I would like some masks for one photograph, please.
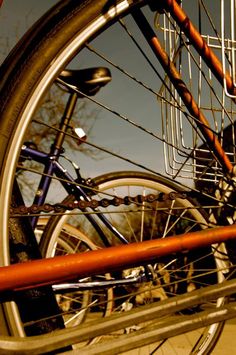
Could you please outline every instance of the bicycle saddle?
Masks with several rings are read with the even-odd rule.
[[[83,69],[77,70],[63,70],[59,77],[65,84],[69,84],[88,96],[92,96],[96,94],[100,89],[100,88],[104,86],[111,81],[111,74],[109,69],[105,67],[96,67],[94,68]],[[71,89],[67,87],[67,89]]]

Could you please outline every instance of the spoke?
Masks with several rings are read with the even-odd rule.
[[[87,306],[85,308],[78,310],[80,311],[76,311],[76,313],[68,320],[64,322],[65,326],[66,326],[70,323],[76,319],[83,313],[97,302],[97,300],[95,300],[95,301],[91,303]],[[70,311],[73,312],[75,311]],[[74,302],[74,299],[73,300]]]
[[[141,218],[140,225],[141,223],[140,228],[140,240],[141,242],[145,239],[143,237],[144,235],[144,231],[145,215],[145,204],[143,201],[141,208]],[[145,190],[143,187],[142,196],[145,197]]]
[[[176,219],[169,228],[170,229],[166,230],[166,235],[174,228],[181,219],[185,219],[183,218],[187,211],[188,210],[183,210],[181,214],[179,216],[178,215]],[[172,206],[173,208],[174,204],[173,202],[176,202],[174,201],[172,202]],[[175,215],[174,215],[175,217],[177,216]],[[187,220],[186,218],[185,220]]]
[[[165,227],[162,238],[165,238],[167,234],[168,230],[168,226],[170,222],[171,212],[173,209],[175,202],[174,200],[171,202],[170,213],[168,213],[168,215]]]

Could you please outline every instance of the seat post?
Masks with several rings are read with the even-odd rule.
[[[75,92],[71,92],[73,93],[70,93],[69,97],[63,116],[62,116],[60,125],[59,130],[57,133],[56,138],[51,150],[51,153],[56,155],[61,152],[65,137],[67,129],[69,125],[78,99],[78,94]]]

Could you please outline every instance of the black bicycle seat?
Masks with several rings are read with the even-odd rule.
[[[100,89],[100,88],[104,86],[111,81],[111,74],[109,69],[105,67],[96,67],[94,68],[83,69],[75,70],[63,70],[59,77],[62,81],[74,87],[86,95],[91,96],[95,95]],[[67,89],[71,89],[68,86]]]

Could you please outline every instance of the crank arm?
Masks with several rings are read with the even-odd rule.
[[[55,285],[52,286],[53,291],[56,293],[67,292],[71,292],[81,290],[87,290],[95,288],[108,288],[116,286],[128,285],[137,283],[146,282],[147,282],[147,279],[145,275],[140,275],[138,276],[115,280],[113,279],[109,280],[95,281],[81,281],[73,283],[66,283]]]

